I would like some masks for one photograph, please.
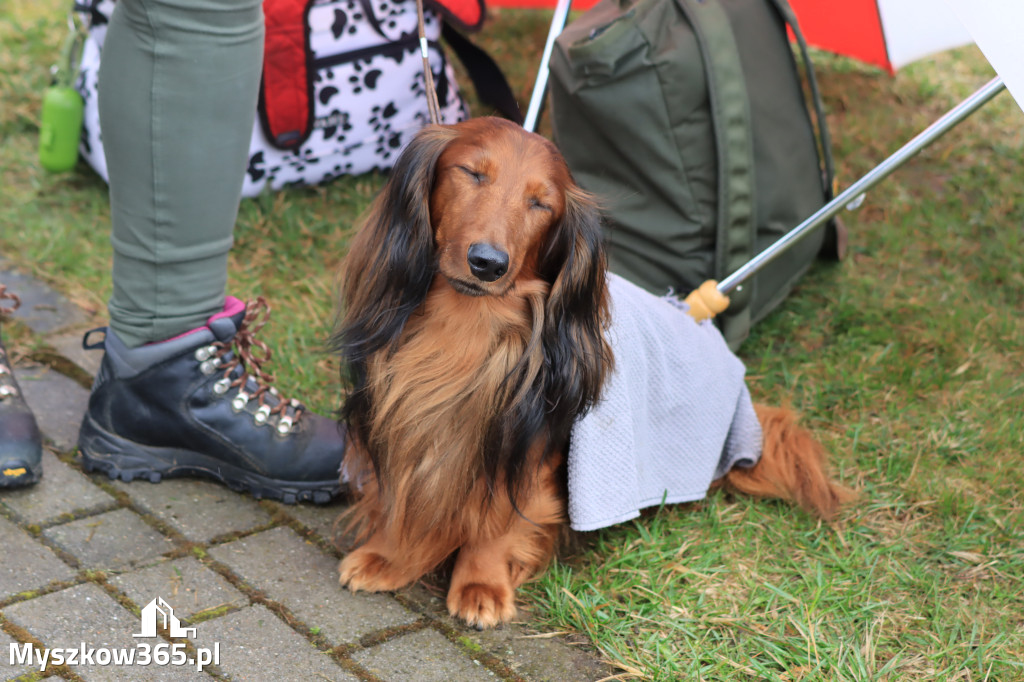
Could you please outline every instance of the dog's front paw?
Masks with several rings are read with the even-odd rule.
[[[514,589],[509,585],[469,583],[458,586],[452,586],[448,593],[447,604],[450,614],[464,620],[470,625],[480,629],[492,627],[510,621],[516,613]]]
[[[358,548],[346,556],[339,564],[339,574],[340,584],[354,592],[361,590],[372,592],[396,590],[411,582],[391,561],[384,556],[374,551],[364,548]]]

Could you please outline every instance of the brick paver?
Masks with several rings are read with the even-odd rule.
[[[393,639],[375,647],[358,652],[352,658],[376,675],[391,682],[492,682],[498,678],[494,673],[481,665],[480,661],[464,653],[443,635],[431,629],[425,629]]]
[[[294,615],[311,628],[316,628],[333,645],[353,642],[365,634],[414,622],[418,617],[404,608],[390,595],[359,593],[353,594],[339,586],[337,575],[337,560],[304,541],[288,528],[276,528],[210,550],[210,555],[236,572],[246,583],[263,592],[270,598],[286,605]]]
[[[127,509],[119,509],[114,511],[87,517],[62,525],[46,529],[44,535],[54,541],[57,545],[77,558],[84,568],[101,569],[124,569],[144,564],[173,549],[172,542],[145,523],[139,516]]]
[[[30,487],[7,491],[0,495],[0,504],[12,511],[16,516],[27,523],[43,525],[57,521],[63,515],[78,512],[85,512],[109,509],[116,504],[114,499],[95,484],[76,467],[65,464],[45,448],[43,454],[43,476],[39,483]]]
[[[53,582],[69,580],[75,576],[75,572],[61,561],[51,550],[9,521],[0,516],[0,548],[2,548],[2,560],[0,560],[0,599],[5,599],[20,593],[45,587]]]
[[[219,667],[236,682],[264,682],[268,680],[328,680],[338,682],[356,682],[358,678],[347,672],[327,655],[286,625],[273,613],[259,604],[197,626],[197,646],[211,648],[218,644],[221,654]]]
[[[80,309],[43,283],[14,269],[12,264],[0,258],[0,283],[4,284],[21,298],[21,306],[12,313],[12,317],[21,321],[44,338],[48,335],[83,323],[87,318]]]
[[[114,486],[130,495],[135,503],[161,520],[190,540],[196,542],[205,542],[222,535],[247,531],[271,522],[270,516],[262,510],[254,499],[234,493],[228,488],[208,481],[192,479],[170,479],[155,485],[143,479],[127,483],[119,481]]]
[[[344,523],[337,523],[339,517],[346,510],[345,503],[337,501],[327,505],[296,505],[288,506],[280,505],[284,513],[298,521],[335,547],[345,547],[345,542],[343,537]]]
[[[533,682],[565,682],[571,680],[599,680],[608,677],[616,672],[581,649],[569,647],[561,638],[527,635],[517,628],[507,627],[469,633],[465,636],[467,641],[505,662],[515,673]]]
[[[82,347],[83,331],[70,331],[48,336],[47,340],[49,344],[58,354],[94,377],[98,372],[103,354],[100,350],[87,350]]]
[[[249,600],[219,575],[204,566],[195,558],[188,557],[159,563],[144,569],[111,578],[110,583],[119,589],[141,608],[154,598],[160,597],[170,604],[176,616],[185,618],[221,609],[246,606]]]
[[[18,372],[18,379],[26,400],[35,415],[40,428],[50,443],[60,451],[70,451],[77,443],[79,427],[87,407],[89,392],[77,383],[58,372],[42,367]]]

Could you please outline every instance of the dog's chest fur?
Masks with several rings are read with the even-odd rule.
[[[482,447],[490,425],[529,386],[544,360],[538,336],[547,284],[531,282],[502,297],[472,297],[458,294],[439,275],[421,308],[410,317],[394,353],[382,353],[370,363],[368,369],[373,408],[371,445],[377,451],[382,474],[402,488],[432,490],[446,488],[467,496],[482,472]],[[506,381],[511,372],[516,380]]]

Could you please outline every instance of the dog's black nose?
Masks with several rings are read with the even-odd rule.
[[[507,253],[487,243],[474,243],[468,248],[467,258],[470,269],[473,275],[478,279],[485,282],[494,282],[503,276],[508,271],[509,257]]]

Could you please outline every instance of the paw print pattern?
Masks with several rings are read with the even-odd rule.
[[[347,14],[341,8],[334,8],[334,20],[330,27],[331,33],[335,40],[338,40],[343,34],[348,22]]]
[[[381,46],[386,41],[401,41],[418,35],[415,2],[410,0],[315,0],[308,13],[311,57],[315,60],[329,58],[343,52],[354,52]],[[436,14],[428,10],[424,18],[428,38],[436,40],[440,33],[441,24]]]
[[[107,25],[110,17],[115,5],[115,0],[99,0],[98,2],[90,3],[85,3],[85,10],[82,11],[82,16],[86,17],[86,25],[94,27]],[[75,3],[77,5],[82,3]]]
[[[260,150],[250,155],[247,171],[247,177],[254,183],[258,182],[266,175],[266,171],[262,167],[264,163],[264,151]]]
[[[335,86],[328,86],[321,89],[316,96],[321,105],[327,105],[332,97],[340,91]]]
[[[342,176],[389,169],[414,133],[429,122],[423,86],[422,61],[419,57],[415,0],[314,0],[308,15],[313,85],[314,131],[299,151],[285,151],[269,146],[260,125],[254,126],[242,195],[253,196],[268,188],[275,190],[294,185],[318,184]],[[95,93],[100,51],[107,26],[95,24],[85,44],[77,86],[85,102],[81,153],[105,180],[107,176]],[[426,11],[427,40],[431,43],[430,59],[444,122],[451,123],[469,117],[452,70],[438,44],[442,26],[436,13]],[[99,9],[112,8],[113,0],[100,0]]]
[[[372,115],[369,122],[377,136],[375,142],[374,153],[384,161],[389,161],[392,155],[401,149],[401,133],[392,127],[391,121],[397,115],[398,111],[396,104],[392,101],[383,106],[375,106],[372,110]]]
[[[296,153],[289,154],[281,160],[290,173],[294,178],[288,182],[292,184],[298,183],[302,184],[304,178],[307,174],[307,170],[311,174],[315,174],[317,168],[321,163],[318,150],[310,146],[304,146]]]

